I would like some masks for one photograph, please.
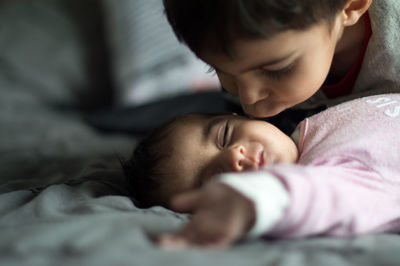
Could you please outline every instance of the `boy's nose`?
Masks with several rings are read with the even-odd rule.
[[[230,150],[229,153],[229,158],[232,170],[236,172],[240,172],[246,170],[254,170],[258,168],[257,166],[258,166],[257,162],[255,158],[252,159],[249,155],[246,149],[243,145],[238,145]]]
[[[264,85],[254,81],[238,81],[238,94],[240,101],[243,105],[251,105],[257,103],[257,102],[266,98],[269,96],[269,91],[263,87]]]

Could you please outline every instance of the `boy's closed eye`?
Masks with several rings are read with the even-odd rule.
[[[292,73],[296,65],[296,61],[278,69],[271,69],[265,66],[261,66],[261,67],[254,69],[257,71],[261,74],[269,78],[276,80],[283,78],[283,77]],[[223,73],[222,71],[218,70],[212,66],[209,66],[208,71],[207,69],[206,73],[211,73],[214,75],[218,73]]]
[[[296,65],[295,63],[292,63],[287,66],[278,70],[270,70],[263,68],[260,69],[260,73],[265,76],[272,79],[277,80],[279,80],[291,74],[294,70]]]

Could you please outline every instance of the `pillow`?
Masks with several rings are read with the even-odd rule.
[[[190,52],[188,48],[178,42],[165,17],[161,0],[103,0],[107,27],[108,39],[111,51],[114,84],[116,91],[116,105],[139,105],[165,97],[175,95],[179,93],[219,88],[219,83],[217,77],[207,73],[208,67]]]

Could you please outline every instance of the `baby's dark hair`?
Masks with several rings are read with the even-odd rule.
[[[172,156],[172,149],[166,144],[166,140],[174,133],[175,126],[188,119],[189,115],[182,115],[174,118],[152,131],[137,144],[130,158],[127,160],[121,157],[119,159],[128,183],[129,188],[129,192],[136,206],[143,208],[147,208],[158,205],[168,207],[169,197],[163,193],[167,182],[171,182],[169,173],[165,170],[165,162]]]
[[[332,22],[336,14],[344,7],[346,0],[163,0],[167,18],[179,40],[187,45],[195,54],[200,55],[204,46],[208,49],[222,48],[228,55],[232,54],[231,45],[234,41],[239,39],[262,38],[268,39],[275,34],[287,30],[304,30],[322,21]]]

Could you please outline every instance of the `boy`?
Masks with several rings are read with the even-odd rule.
[[[396,0],[313,0],[284,1],[280,0],[190,0],[163,0],[167,17],[179,40],[183,42],[201,59],[210,65],[216,72],[224,89],[231,94],[238,96],[243,110],[248,114],[255,117],[271,117],[290,107],[303,108],[313,108],[319,105],[331,105],[362,96],[391,92],[398,92],[400,87],[400,34],[398,30],[400,26],[400,3]]]
[[[189,212],[193,214],[192,219],[180,232],[160,236],[160,243],[165,246],[198,247],[221,247],[228,246],[244,236],[257,236],[266,235],[272,237],[291,238],[321,235],[334,236],[350,236],[359,234],[400,231],[400,179],[398,175],[400,168],[400,143],[397,134],[400,130],[400,94],[386,94],[358,99],[328,109],[301,122],[291,139],[268,122],[253,120],[234,115],[187,115],[174,120],[153,133],[138,146],[132,159],[121,163],[131,183],[132,194],[143,206],[162,205],[180,212]]]

